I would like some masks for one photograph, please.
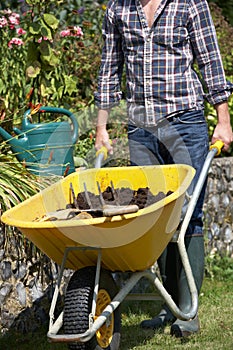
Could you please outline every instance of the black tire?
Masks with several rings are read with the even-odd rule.
[[[94,287],[96,269],[95,265],[90,267],[86,267],[75,272],[71,278],[68,285],[65,297],[63,321],[64,329],[65,334],[73,334],[84,333],[89,327],[89,315],[91,311]],[[119,306],[112,315],[109,327],[104,324],[96,334],[87,342],[82,343],[80,342],[72,343],[68,344],[68,348],[74,350],[119,350],[120,338],[121,316]],[[100,276],[99,291],[97,300],[96,317],[100,314],[102,310],[117,293],[117,289],[116,284],[110,272],[102,268]],[[106,304],[105,299],[109,299]]]

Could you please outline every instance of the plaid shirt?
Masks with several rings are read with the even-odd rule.
[[[203,104],[204,97],[213,105],[227,100],[230,95],[232,86],[226,81],[215,31],[208,5],[205,0],[162,0],[155,14],[154,23],[150,29],[148,25],[140,0],[110,0],[107,9],[103,25],[103,32],[104,44],[98,82],[98,89],[95,95],[95,100],[98,107],[102,109],[108,109],[119,103],[122,95],[121,88],[121,80],[124,63],[126,68],[127,84],[127,101],[129,118],[132,122],[148,126],[156,125],[156,121],[179,111],[203,109]],[[194,62],[197,62],[202,78],[201,82],[194,68]]]

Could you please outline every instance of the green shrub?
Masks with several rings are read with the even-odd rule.
[[[26,12],[15,12],[9,9],[0,11],[0,54],[3,59],[0,71],[0,109],[2,125],[9,131],[13,124],[20,123],[23,112],[26,108],[39,104],[63,107],[76,111],[93,102],[93,91],[96,87],[96,78],[99,67],[101,46],[101,31],[102,19],[105,8],[100,2],[85,1],[85,8],[81,7],[82,1],[32,0],[25,0]]]

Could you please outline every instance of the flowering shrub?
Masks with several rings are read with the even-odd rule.
[[[18,10],[5,9],[0,11],[0,54],[3,59],[0,71],[0,115],[3,127],[10,131],[13,123],[20,124],[23,113],[27,108],[38,104],[58,106],[76,111],[92,102],[100,60],[101,42],[101,26],[105,7],[98,2],[86,1],[86,7],[78,7],[79,1],[68,0],[64,1],[50,0],[49,2],[44,0],[20,0]]]
[[[21,26],[20,15],[8,9],[0,12],[0,27],[1,45],[0,49],[1,51],[2,63],[0,69],[0,111],[1,119],[6,118],[14,112],[18,113],[26,84],[25,75],[25,47],[26,31]]]
[[[63,107],[76,112],[82,107],[91,103],[99,65],[101,38],[101,26],[104,9],[100,2],[85,0],[85,8],[80,6],[81,0],[13,0],[0,2],[0,53],[1,57],[0,76],[0,116],[1,126],[9,132],[12,132],[12,125],[21,125],[23,114],[28,107],[40,106],[40,104]],[[35,178],[33,174],[29,174],[24,165],[16,160],[13,154],[7,151],[5,144],[1,142],[0,147],[1,163],[0,190],[0,204],[3,211],[34,193],[44,184],[44,180]],[[94,141],[90,133],[88,147],[92,146]],[[18,1],[18,7],[13,7]]]

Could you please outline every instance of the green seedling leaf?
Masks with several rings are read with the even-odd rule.
[[[35,22],[31,24],[29,28],[29,32],[34,35],[37,34],[39,34],[41,29],[41,25],[37,22]]]
[[[31,78],[34,78],[39,75],[39,74],[41,70],[41,66],[39,62],[38,61],[34,61],[33,64],[29,65],[26,70],[26,75]]]
[[[59,22],[55,16],[54,15],[45,13],[43,16],[43,19],[48,26],[54,30],[56,30],[58,28]]]

